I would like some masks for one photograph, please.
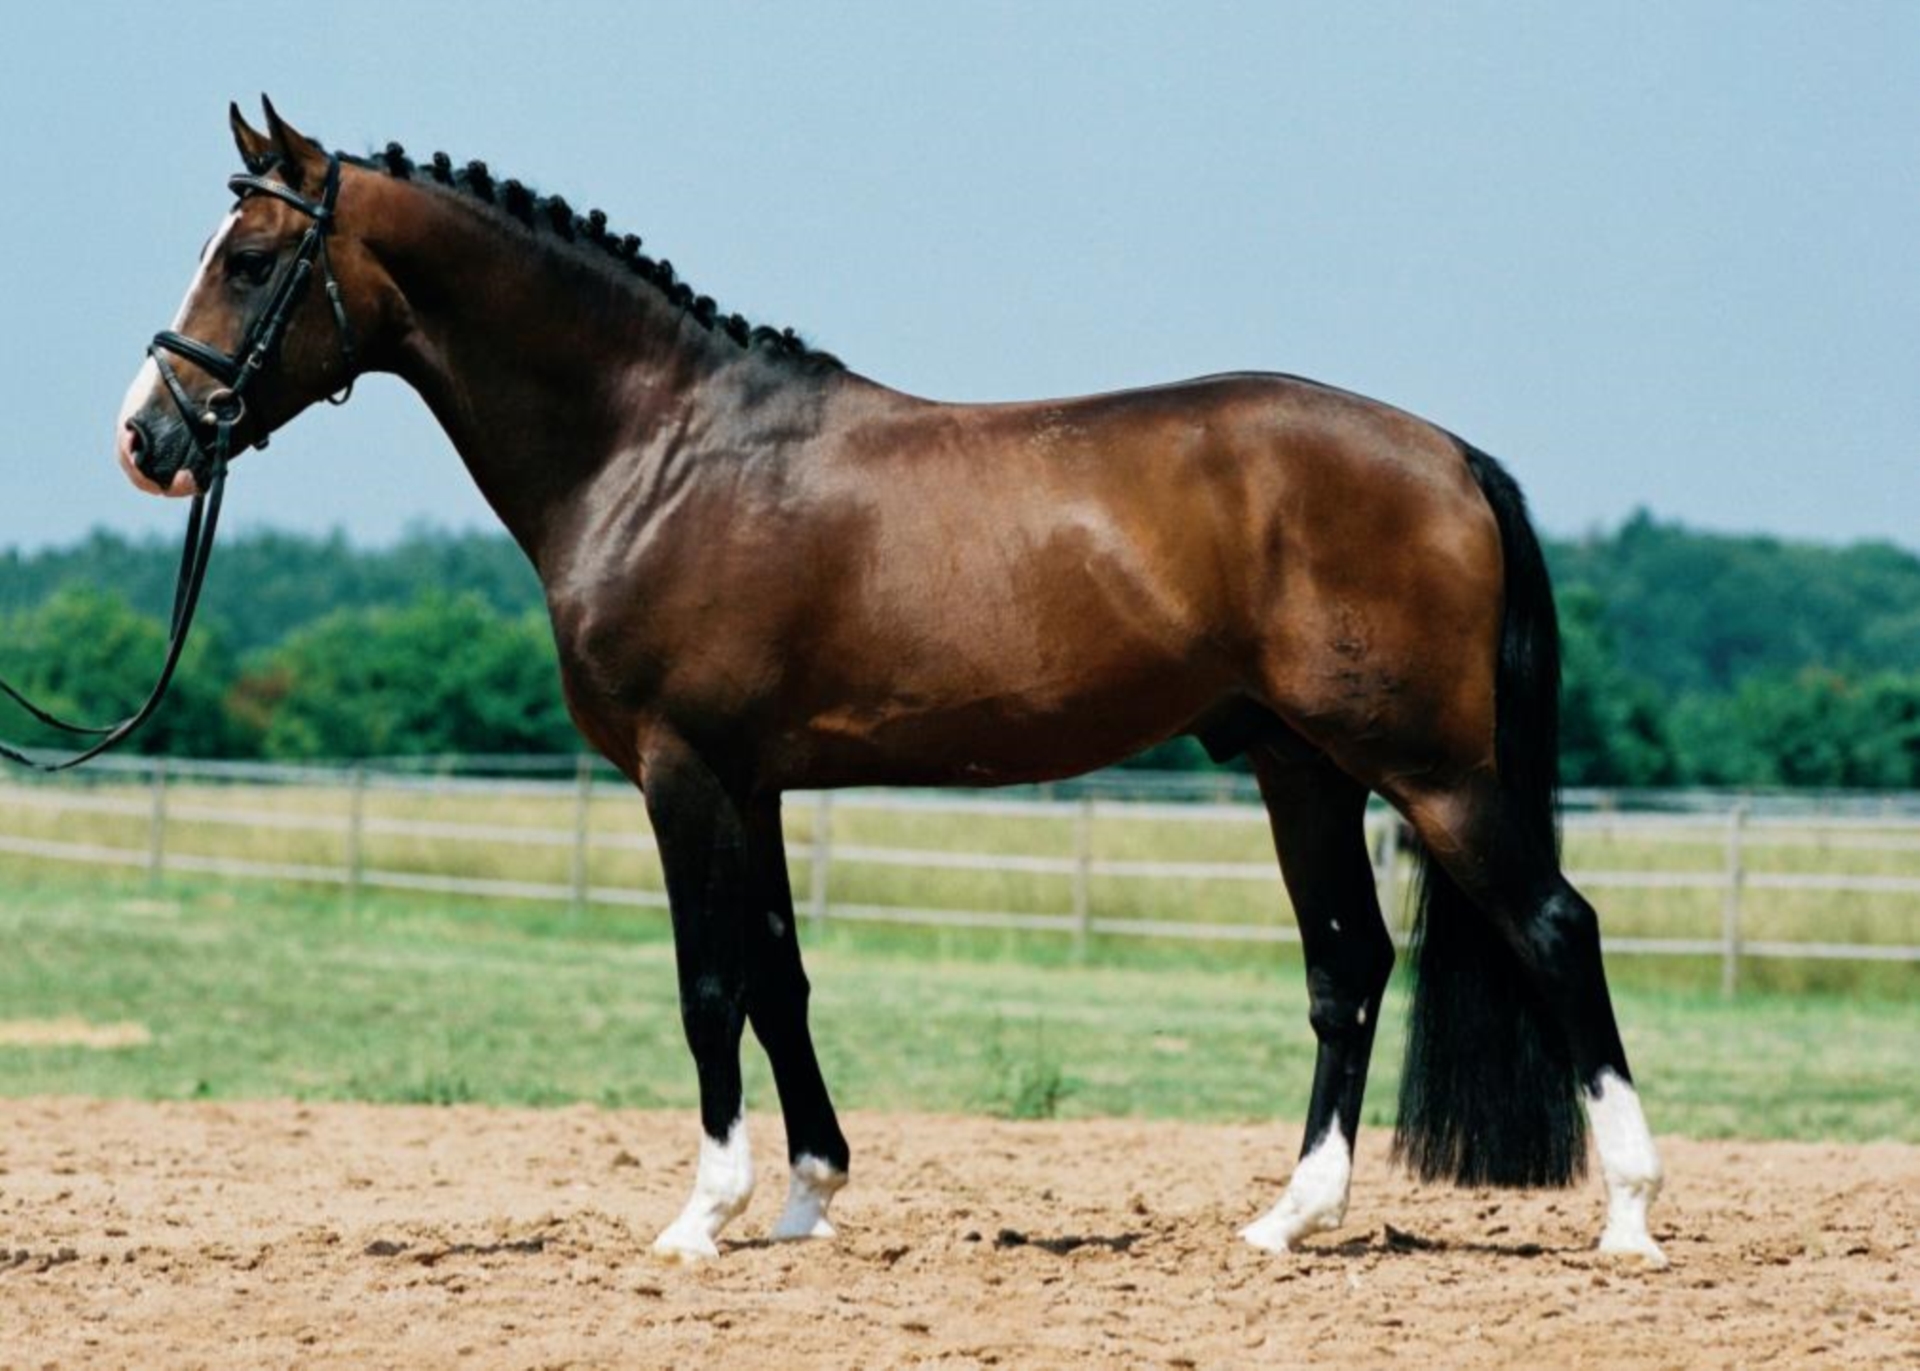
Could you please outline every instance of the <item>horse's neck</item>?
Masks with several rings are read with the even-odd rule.
[[[545,563],[544,552],[578,520],[580,499],[608,463],[651,446],[664,426],[680,421],[724,359],[719,341],[647,288],[615,279],[563,250],[550,250],[448,196],[412,189],[408,227],[394,233],[380,254],[404,300],[406,327],[392,367],[421,393],[457,448],[483,494],[537,566]]]

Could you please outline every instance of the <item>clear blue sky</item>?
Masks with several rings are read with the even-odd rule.
[[[1920,548],[1920,4],[958,4],[364,4],[24,4],[10,13],[0,65],[0,301],[3,305],[0,546],[68,541],[94,525],[173,532],[183,511],[134,494],[110,460],[111,420],[149,334],[170,320],[235,167],[224,106],[264,89],[303,129],[355,151],[398,139],[419,154],[442,148],[607,211],[729,308],[802,330],[870,376],[921,394],[959,399],[1082,393],[1241,367],[1294,371],[1375,395],[1436,419],[1504,458],[1528,487],[1543,526],[1564,533],[1612,523],[1638,505],[1703,526],[1836,540],[1878,536]],[[421,404],[393,382],[366,386],[347,410],[312,413],[238,469],[229,516],[238,527],[272,525],[386,541],[417,520],[464,528],[491,519]]]

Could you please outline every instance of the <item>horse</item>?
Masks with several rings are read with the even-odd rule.
[[[1591,1129],[1608,1200],[1599,1249],[1664,1262],[1647,1224],[1663,1176],[1608,997],[1596,912],[1561,871],[1557,813],[1558,636],[1548,573],[1519,488],[1496,460],[1428,421],[1354,393],[1284,374],[1237,373],[1069,400],[944,404],[888,389],[784,331],[723,311],[605,217],[441,153],[417,163],[397,143],[366,156],[329,152],[265,104],[265,132],[229,110],[243,173],[176,318],[132,383],[115,428],[118,461],[142,490],[187,496],[301,412],[369,371],[396,375],[421,395],[543,583],[569,712],[585,739],[641,790],[664,864],[684,1030],[698,1081],[701,1137],[690,1199],[653,1246],[669,1258],[708,1259],[754,1187],[739,1061],[748,1024],[769,1058],[787,1133],[790,1188],[772,1238],[827,1239],[851,1158],[814,1050],[781,825],[782,793],[861,785],[996,786],[1081,775],[1175,736],[1195,736],[1215,759],[1249,758],[1300,927],[1317,1055],[1300,1157],[1279,1200],[1241,1235],[1277,1254],[1344,1221],[1371,1049],[1395,954],[1377,899],[1362,822],[1370,793],[1383,797],[1412,829],[1422,853],[1414,983],[1394,1155],[1423,1179],[1475,1186],[1562,1187],[1584,1174]],[[231,355],[264,333],[274,350]]]

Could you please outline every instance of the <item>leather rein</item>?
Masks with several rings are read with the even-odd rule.
[[[317,269],[335,321],[347,383],[330,401],[343,404],[351,393],[355,362],[353,335],[327,250],[340,182],[340,158],[330,155],[319,200],[309,200],[281,182],[266,179],[274,164],[231,177],[228,186],[240,200],[258,193],[282,200],[311,221],[293,256],[278,271],[266,303],[251,322],[233,355],[169,329],[156,334],[147,350],[194,443],[197,457],[188,465],[198,487],[190,509],[170,615],[168,647],[159,676],[138,711],[107,727],[74,724],[40,707],[2,679],[0,691],[45,726],[66,734],[95,740],[72,754],[49,763],[0,741],[0,758],[51,774],[80,766],[123,742],[155,715],[170,685],[189,636],[215,540],[236,428],[246,415],[245,396],[255,380],[277,362],[291,317]],[[167,357],[170,353],[198,367],[222,384],[202,401],[194,401]],[[253,446],[268,446],[264,433]]]

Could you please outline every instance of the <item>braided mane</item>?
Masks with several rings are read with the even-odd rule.
[[[457,168],[446,152],[435,152],[426,164],[416,164],[399,143],[389,142],[381,153],[366,157],[340,153],[341,161],[402,180],[422,180],[457,191],[502,211],[529,229],[600,255],[605,264],[656,289],[671,306],[709,332],[718,331],[741,347],[814,370],[843,370],[844,364],[830,353],[810,347],[794,329],[753,324],[740,313],[722,314],[715,300],[679,279],[671,262],[644,254],[639,235],[612,233],[605,213],[597,208],[579,215],[562,195],[543,196],[516,179],[497,180],[483,161],[475,160]]]

